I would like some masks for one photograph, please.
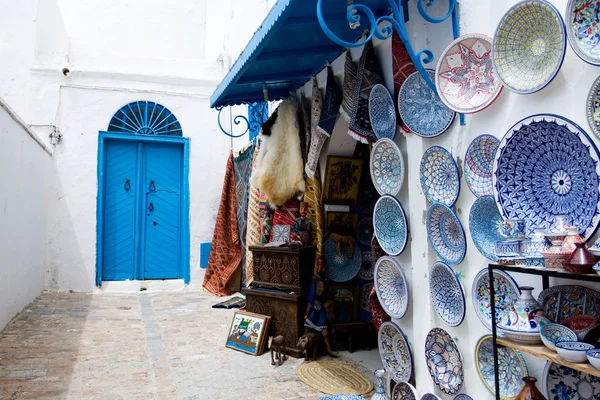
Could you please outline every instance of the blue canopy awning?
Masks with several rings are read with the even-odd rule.
[[[211,107],[216,107],[263,101],[263,84],[267,85],[270,100],[284,98],[307,81],[311,74],[315,74],[340,55],[344,48],[330,40],[323,31],[318,21],[316,11],[317,0],[278,0],[230,70],[213,94],[210,99]],[[350,29],[346,16],[347,0],[324,0],[322,9],[325,21],[330,29],[340,38],[349,42],[356,41],[368,26],[363,26],[355,30]],[[360,3],[368,6],[378,16],[389,14],[388,0],[361,0]]]

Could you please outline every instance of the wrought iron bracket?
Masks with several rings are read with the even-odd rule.
[[[268,102],[260,102],[252,104],[248,104],[248,116],[238,115],[232,118],[230,126],[231,132],[225,129],[221,121],[221,114],[225,107],[217,107],[218,115],[218,125],[223,134],[231,138],[238,138],[243,137],[246,133],[250,132],[250,141],[257,135],[266,119],[268,118]],[[237,126],[241,124],[245,124],[245,130],[239,134],[234,134],[234,125]]]

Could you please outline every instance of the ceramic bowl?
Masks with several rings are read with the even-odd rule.
[[[572,317],[566,319],[561,322],[561,325],[565,326],[572,330],[577,336],[578,340],[582,341],[588,332],[600,324],[595,317],[587,315],[580,315]]]
[[[542,256],[543,254],[545,266],[548,268],[563,268],[565,262],[571,254],[570,252],[563,252],[541,251]]]
[[[504,240],[496,242],[495,247],[496,255],[500,257],[503,256],[511,256],[518,255],[520,251],[520,245],[519,241],[506,241]]]
[[[600,267],[597,263],[593,268],[594,271],[599,275],[600,275]]]
[[[542,327],[540,333],[540,337],[545,346],[554,351],[556,351],[555,343],[559,342],[570,341],[577,341],[577,335],[570,329],[562,325],[553,323],[548,323]]]
[[[563,342],[557,342],[555,345],[558,353],[560,357],[567,361],[577,363],[585,363],[587,360],[586,351],[594,349],[594,346],[589,344],[573,341],[565,341]]]
[[[517,343],[529,345],[534,344],[539,344],[541,341],[540,332],[534,332],[530,333],[515,331],[499,328],[496,329],[508,339],[512,341]]]
[[[586,356],[588,360],[593,367],[600,370],[600,349],[591,349],[586,352]]]

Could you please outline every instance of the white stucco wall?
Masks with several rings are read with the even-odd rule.
[[[51,154],[28,133],[22,120],[0,99],[0,255],[0,331],[7,322],[38,296],[44,288],[48,180],[52,177]]]

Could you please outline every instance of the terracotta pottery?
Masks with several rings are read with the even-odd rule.
[[[585,242],[580,243],[575,243],[575,249],[569,257],[564,263],[564,267],[570,272],[580,274],[593,272],[593,268],[597,261],[596,257],[586,248]],[[566,240],[570,237],[568,236],[565,240]]]
[[[524,377],[523,380],[525,382],[525,386],[517,396],[514,400],[547,400],[538,389],[535,385],[537,379],[533,377]]]
[[[561,325],[565,326],[572,330],[577,336],[579,341],[583,341],[588,333],[597,326],[599,326],[600,324],[595,317],[588,315],[579,315],[572,317],[568,318],[561,322]]]
[[[564,240],[562,246],[563,247],[570,251],[574,251],[575,249],[575,244],[578,243],[585,243],[581,237],[578,232],[578,227],[576,226],[571,226],[567,228],[567,235]]]

